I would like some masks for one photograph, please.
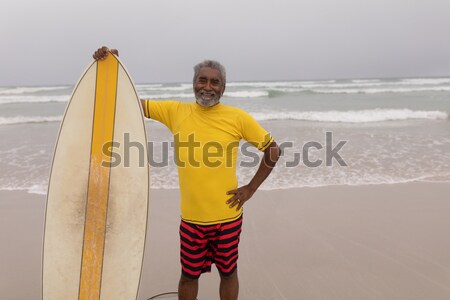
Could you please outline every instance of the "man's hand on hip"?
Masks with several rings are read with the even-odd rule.
[[[250,199],[253,195],[255,191],[248,185],[244,185],[246,186],[239,187],[238,189],[232,190],[227,192],[227,195],[234,194],[226,203],[229,204],[230,208],[232,208],[237,205],[236,211],[237,210],[238,210],[242,207],[244,203]]]

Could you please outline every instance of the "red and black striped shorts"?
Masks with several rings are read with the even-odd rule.
[[[199,278],[202,273],[211,271],[211,266],[214,262],[221,275],[228,276],[232,274],[237,267],[238,253],[238,247],[242,224],[242,216],[235,221],[212,225],[198,225],[186,222],[182,220],[180,226],[180,259],[182,267],[182,274],[187,277],[194,279]]]

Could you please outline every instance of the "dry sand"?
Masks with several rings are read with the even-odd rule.
[[[259,191],[245,207],[243,232],[240,247],[239,271],[240,283],[240,299],[428,299],[450,299],[450,184],[426,183],[403,184],[350,187],[346,186],[266,191]],[[21,192],[0,191],[0,300],[41,299],[41,256],[45,197]],[[151,218],[139,298],[144,300],[158,293],[176,290],[180,271],[178,252],[178,190],[152,190]],[[216,269],[210,274],[205,274],[201,277],[199,299],[218,299],[218,275]]]

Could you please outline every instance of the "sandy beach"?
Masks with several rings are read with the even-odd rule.
[[[239,258],[240,299],[450,299],[450,220],[448,216],[450,187],[449,183],[408,183],[390,185],[340,186],[264,191],[259,191],[245,208],[244,223]],[[41,298],[41,265],[45,196],[14,191],[0,191],[0,214],[0,300],[32,300]],[[156,294],[169,291],[176,291],[180,268],[178,260],[178,190],[153,190],[147,243],[139,299],[144,300]],[[218,273],[214,268],[213,273],[201,276],[199,299],[218,299]]]

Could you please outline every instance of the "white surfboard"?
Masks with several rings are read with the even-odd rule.
[[[94,61],[84,73],[75,88],[62,122],[54,155],[48,191],[44,237],[43,266],[43,300],[119,300],[136,299],[141,275],[146,232],[149,197],[149,174],[146,135],[140,102],[130,77],[122,64],[116,56],[111,54],[103,61]]]

